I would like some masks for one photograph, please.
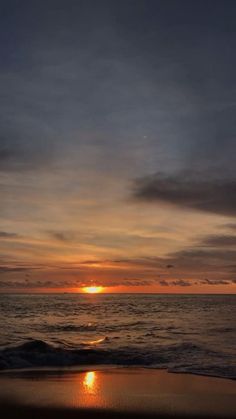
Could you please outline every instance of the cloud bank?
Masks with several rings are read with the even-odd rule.
[[[158,173],[137,179],[135,182],[133,194],[137,200],[145,202],[162,202],[173,205],[194,210],[201,211],[223,215],[232,216],[236,216],[236,179],[204,178],[200,177],[197,173],[183,173],[185,172],[170,176]]]

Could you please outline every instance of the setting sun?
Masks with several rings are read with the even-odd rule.
[[[101,293],[103,291],[104,287],[100,286],[91,286],[89,287],[85,287],[83,288],[83,292],[91,294]]]

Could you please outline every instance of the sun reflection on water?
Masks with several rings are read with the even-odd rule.
[[[101,339],[97,339],[95,340],[89,341],[89,344],[93,345],[101,343],[107,339],[105,338],[99,338]]]

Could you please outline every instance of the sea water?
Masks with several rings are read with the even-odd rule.
[[[187,372],[232,378],[236,378],[236,295],[164,295],[142,294],[98,294],[94,295],[74,294],[6,295],[0,295],[0,369],[47,367],[60,367],[90,365],[111,365],[140,366],[152,368],[166,368],[170,371]]]

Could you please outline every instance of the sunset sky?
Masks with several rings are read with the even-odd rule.
[[[179,0],[2,0],[0,6],[0,218],[0,292],[24,292],[79,291],[86,286],[103,286],[106,292],[231,293],[236,292],[236,86],[236,1],[207,0],[203,2]]]

